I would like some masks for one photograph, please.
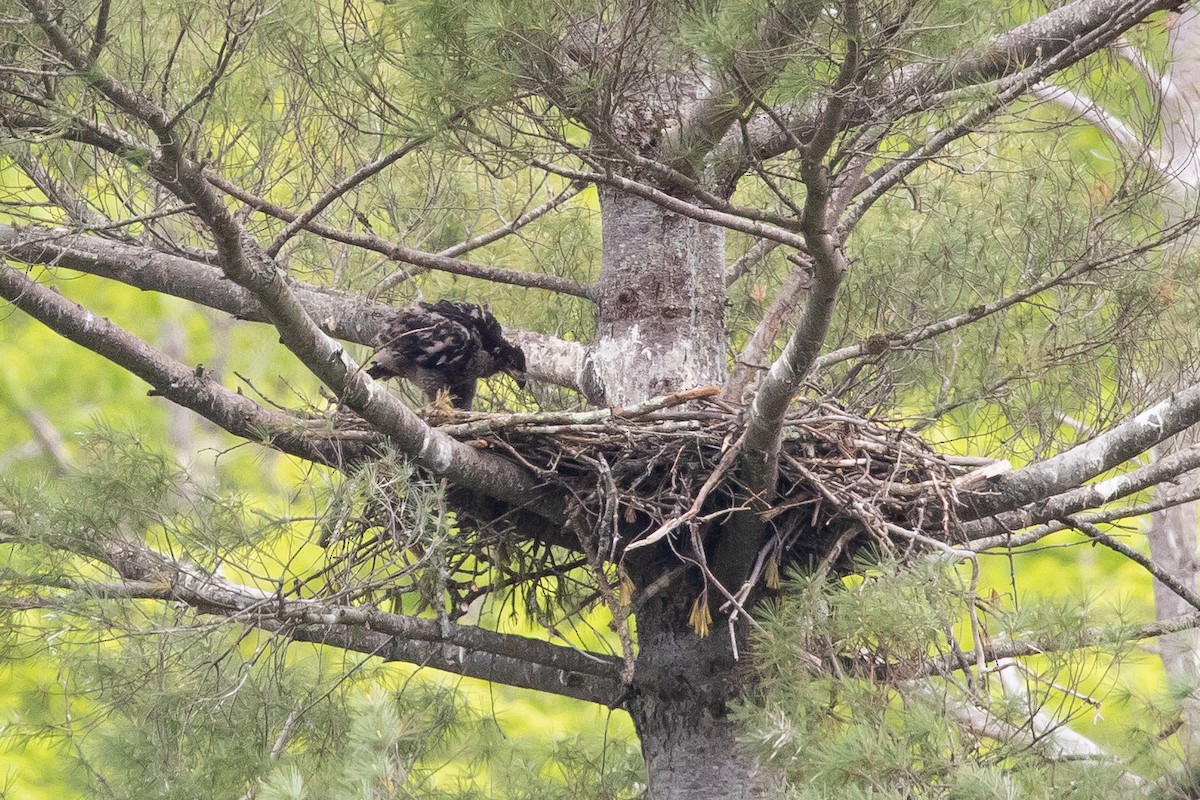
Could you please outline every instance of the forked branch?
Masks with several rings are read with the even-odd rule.
[[[195,208],[197,215],[211,232],[225,276],[251,293],[260,303],[288,349],[349,407],[394,441],[397,447],[416,463],[460,485],[520,506],[539,499],[538,484],[527,471],[505,459],[478,451],[428,426],[411,410],[366,375],[341,345],[324,333],[307,312],[283,274],[245,231],[207,180],[202,166],[186,155],[164,108],[95,68],[88,73],[88,82],[121,111],[145,124],[157,137],[160,149],[147,166],[147,172],[167,190]],[[56,24],[40,0],[23,0],[60,57],[82,70],[85,57]],[[541,511],[555,518],[562,510],[551,498],[542,498]]]

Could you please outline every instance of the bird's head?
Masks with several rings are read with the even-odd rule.
[[[524,390],[526,383],[526,358],[522,349],[503,340],[502,342],[493,354],[496,362],[497,370],[513,377],[519,387]]]

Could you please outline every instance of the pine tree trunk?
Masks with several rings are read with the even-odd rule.
[[[596,405],[623,405],[678,390],[721,383],[725,377],[724,230],[669,212],[645,200],[602,188],[600,193],[602,216],[602,271],[598,287],[597,332],[585,372],[585,391]]]
[[[636,666],[635,691],[628,706],[641,742],[649,779],[649,797],[653,800],[734,800],[767,797],[772,786],[769,778],[736,741],[736,730],[728,715],[730,702],[738,696],[742,685],[741,664],[733,656],[728,629],[721,624],[706,637],[697,636],[686,618],[697,593],[685,586],[666,592],[646,605],[638,615],[639,652]]]
[[[596,340],[589,357],[587,388],[593,403],[618,406],[686,388],[722,383],[726,375],[724,244],[723,230],[666,211],[647,201],[602,188],[603,266],[599,286]],[[701,591],[698,581],[679,579],[640,608],[637,614],[637,662],[629,709],[642,744],[652,800],[762,797],[766,786],[753,760],[738,747],[727,709],[739,692],[739,662],[734,659],[727,629],[719,627],[706,637],[697,636],[689,621],[689,610]],[[641,589],[681,563],[666,549],[657,553],[632,553],[626,564]]]

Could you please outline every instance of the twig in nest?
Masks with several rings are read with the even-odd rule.
[[[698,492],[694,501],[688,511],[664,524],[650,534],[625,547],[627,552],[651,545],[667,536],[674,530],[698,515],[705,500],[732,466],[743,444],[745,437],[744,432],[727,450]]]
[[[473,436],[515,427],[530,426],[580,426],[615,420],[631,420],[662,409],[712,397],[720,392],[719,386],[708,386],[658,397],[634,405],[581,412],[550,412],[499,414],[488,414],[485,418],[452,425],[441,426],[442,431],[453,436]]]

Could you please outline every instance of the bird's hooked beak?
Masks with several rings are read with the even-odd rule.
[[[502,371],[513,378],[520,389],[524,390],[526,387],[526,371],[513,367],[508,367],[502,370]]]

